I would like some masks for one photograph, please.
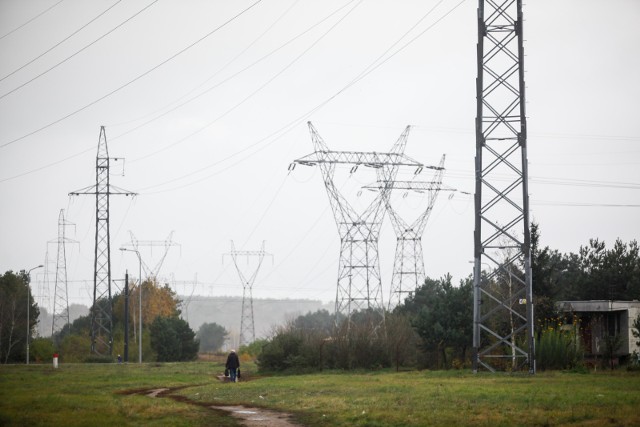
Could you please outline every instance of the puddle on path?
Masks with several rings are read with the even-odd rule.
[[[232,416],[240,421],[244,425],[248,427],[303,427],[291,421],[291,415],[289,414],[261,408],[238,405],[234,406],[224,405],[206,405],[213,410],[228,412]],[[201,403],[193,402],[181,396],[180,397],[171,395],[171,388],[156,388],[158,389],[132,390],[124,394],[143,394],[151,398],[164,397],[173,398],[182,402],[201,405]]]
[[[300,427],[300,425],[293,423],[289,414],[268,410],[261,408],[238,406],[211,406],[213,408],[230,412],[232,416],[242,421],[243,424],[249,427]]]

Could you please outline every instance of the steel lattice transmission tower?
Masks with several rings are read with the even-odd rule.
[[[154,267],[151,267],[140,257],[141,266],[147,278],[151,280],[157,280],[158,275],[170,248],[173,246],[179,246],[179,244],[172,241],[174,231],[171,231],[167,238],[164,240],[150,240],[142,241],[136,239],[132,231],[129,231],[132,242],[122,245],[126,247],[132,247],[134,250],[139,252],[140,246],[144,246],[153,248],[154,247],[164,247],[164,252]],[[140,283],[142,283],[142,278],[140,278]]]
[[[265,243],[263,240],[261,249],[257,251],[239,251],[235,249],[234,241],[231,241],[231,252],[227,254],[232,258],[243,287],[243,293],[241,317],[240,338],[240,346],[249,344],[255,340],[255,329],[253,305],[252,290],[256,278],[265,256],[273,256],[265,252]],[[247,257],[247,263],[249,257],[258,257],[257,263],[254,267],[251,275],[247,278],[238,264],[238,256],[243,256]]]
[[[403,303],[405,298],[411,295],[415,289],[423,284],[426,279],[422,246],[422,237],[429,217],[435,204],[438,195],[441,190],[454,190],[447,188],[443,188],[442,180],[445,168],[444,167],[445,156],[443,155],[438,166],[423,166],[435,171],[431,181],[406,181],[378,182],[376,188],[381,189],[386,186],[389,190],[384,202],[395,232],[397,240],[389,300],[388,304],[389,310],[395,305]],[[395,190],[402,190],[415,192],[426,193],[428,201],[427,206],[417,218],[410,224],[405,221],[391,204],[391,194]],[[373,188],[371,185],[364,188]]]
[[[523,369],[526,365],[530,373],[535,373],[531,263],[525,101],[522,0],[490,1],[479,0],[478,14],[476,152],[475,164],[476,184],[475,193],[474,282],[473,369],[485,368],[490,371]],[[482,265],[489,266],[489,271],[483,274]]]
[[[111,355],[113,342],[112,337],[112,308],[111,285],[111,260],[109,223],[110,213],[109,207],[111,195],[119,195],[134,196],[138,194],[110,185],[110,160],[121,160],[117,158],[110,158],[108,154],[107,140],[104,126],[101,125],[96,160],[96,184],[70,193],[68,195],[96,195],[96,217],[93,303],[91,310],[91,351],[96,354]]]
[[[59,214],[58,223],[58,237],[55,243],[57,243],[57,251],[56,274],[54,290],[54,298],[52,316],[52,325],[51,334],[53,338],[54,332],[62,331],[66,324],[70,329],[70,317],[68,299],[68,289],[66,259],[66,243],[76,242],[66,237],[66,226],[75,225],[65,220],[64,213],[64,209],[61,209]]]
[[[378,252],[378,243],[381,226],[385,212],[384,200],[388,195],[390,182],[394,180],[400,166],[413,166],[421,169],[422,164],[404,155],[410,127],[406,128],[394,145],[389,153],[338,151],[330,151],[310,122],[308,123],[315,152],[293,162],[305,165],[318,165],[321,170],[324,182],[337,226],[341,241],[336,296],[336,315],[340,314],[350,321],[352,313],[362,310],[384,311]],[[377,181],[383,183],[377,196],[362,213],[357,213],[335,185],[334,180],[336,164],[363,165],[376,169]]]

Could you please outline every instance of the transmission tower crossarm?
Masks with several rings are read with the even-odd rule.
[[[361,152],[349,151],[317,151],[293,161],[303,165],[311,166],[322,163],[360,165],[375,168],[380,168],[384,166],[411,166],[419,168],[425,168],[423,164],[403,154],[393,153]]]
[[[180,246],[180,244],[172,241],[172,238],[174,231],[171,231],[168,237],[164,240],[147,240],[143,241],[136,239],[132,231],[129,231],[131,242],[123,245],[125,247],[131,247],[137,251],[139,251],[139,246],[158,247],[164,247],[164,252],[162,256],[153,268],[150,268],[146,262],[140,259],[142,266],[147,277],[157,278],[160,270],[168,253],[169,249],[173,246]]]
[[[69,196],[86,195],[94,195],[105,194],[114,195],[137,196],[138,193],[120,188],[113,185],[109,185],[107,191],[102,191],[97,188],[97,186],[93,185],[68,193]]]

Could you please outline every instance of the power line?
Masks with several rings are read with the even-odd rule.
[[[0,99],[2,99],[41,77],[74,57],[90,47],[124,25],[157,2],[159,0],[153,0],[152,2],[137,12],[133,15],[90,43],[86,45],[61,61],[27,81],[2,95],[0,95]],[[8,143],[0,146],[0,148],[11,143],[16,141],[12,141]]]
[[[291,121],[276,131],[247,147],[223,159],[210,164],[197,170],[173,179],[164,182],[160,184],[147,187],[141,190],[153,188],[183,179],[213,167],[254,147],[258,145],[279,133],[282,133],[267,144],[270,145],[289,132],[298,124],[309,116],[323,107],[346,90],[358,82],[385,63],[394,56],[423,35],[459,7],[466,0],[462,0],[432,24],[413,38],[384,60],[376,64],[379,60],[380,56],[341,89],[333,95],[311,109]],[[218,174],[216,173],[170,190],[164,190],[163,192],[170,191],[188,186],[200,182]],[[211,122],[171,145],[175,145],[200,132],[213,123]],[[243,158],[235,163],[235,165],[245,160],[265,148],[266,146],[257,150],[251,155]],[[399,41],[405,37],[406,33],[397,41],[391,46],[397,45]],[[427,15],[431,13],[433,9],[427,11]]]
[[[575,207],[596,207],[619,208],[640,208],[640,204],[626,204],[604,203],[584,203],[578,202],[556,201],[548,201],[538,200],[532,199],[532,204],[536,205],[545,206],[552,206]]]
[[[208,33],[155,66],[126,83],[99,98],[72,112],[48,124],[43,126],[36,130],[1,145],[0,148],[3,148],[15,142],[19,141],[43,130],[68,118],[82,111],[116,93],[154,71],[182,54],[218,31],[248,11],[263,0],[258,0],[225,22]],[[155,0],[133,16],[135,16],[157,2],[159,0]],[[0,97],[0,99],[7,95],[8,93]],[[127,21],[133,18],[132,16]],[[123,25],[123,23],[118,26]]]
[[[1,78],[0,77],[0,82],[31,64],[57,47],[66,41],[98,19],[123,0],[117,0],[117,1],[99,14],[88,22],[72,33],[42,53],[23,65]]]
[[[282,133],[278,137],[267,144],[268,146],[292,130],[294,126],[298,124],[323,107],[338,96],[347,89],[359,81],[378,68],[398,53],[423,35],[459,7],[465,0],[458,3],[435,22],[409,41],[398,50],[383,61],[374,66],[380,57],[371,63],[364,71],[360,73],[345,86],[333,95],[305,113],[291,121],[276,131],[258,141],[250,146],[243,149],[235,153],[220,161],[217,161],[198,170],[154,186],[147,187],[142,189],[143,190],[160,186],[191,176],[197,173],[215,166],[248,150],[260,144],[275,135]],[[69,117],[109,96],[109,94],[95,101],[67,116],[29,134],[0,146],[0,148],[27,137]],[[210,123],[165,148],[167,148],[180,143],[205,129]],[[37,171],[64,161],[63,160],[32,171],[14,176],[0,181],[0,183],[9,180],[23,176],[29,173]],[[173,189],[173,190],[183,188],[189,185],[192,185],[217,174],[217,173],[195,181],[190,184],[186,184]],[[391,45],[392,46],[398,45],[396,44],[405,37],[407,32]],[[433,11],[433,7],[420,20],[420,22]],[[246,157],[235,163],[237,164],[249,157]],[[262,151],[257,149],[256,153]],[[171,191],[165,190],[161,192]],[[344,7],[348,6],[349,2]]]
[[[52,9],[57,6],[65,0],[60,0],[48,8],[38,14],[24,23],[15,28],[7,33],[1,36],[0,35],[0,40],[6,37],[11,34],[27,25],[41,16]]]
[[[359,0],[351,9],[301,53],[297,56],[284,67],[280,69],[277,73],[259,87],[233,106],[217,117],[202,127],[183,138],[156,151],[139,158],[132,160],[137,161],[148,158],[181,143],[206,129],[230,113],[250,99],[256,94],[263,89],[297,62],[303,56],[308,52],[348,16],[356,8],[361,4],[363,0]],[[158,118],[188,103],[211,90],[225,83],[268,57],[288,44],[292,42],[342,9],[355,1],[353,0],[334,12],[321,21],[298,35],[283,45],[226,79],[202,93],[183,103],[171,110],[157,117]],[[140,127],[150,123],[150,121],[140,126]]]
[[[121,126],[141,120],[154,115],[187,97],[192,93],[226,69],[252,47],[277,25],[300,0],[295,0],[274,22],[270,24],[268,28],[259,35],[250,43],[230,60],[199,84],[185,94],[181,96],[177,99],[167,104],[163,107],[135,119],[128,120],[127,122],[121,123],[111,124],[110,127]],[[147,122],[113,138],[113,140],[130,133],[151,122],[165,115],[165,113]],[[194,99],[209,91],[246,70],[244,68],[229,78],[214,86],[208,89],[204,92],[186,102],[190,102]],[[181,104],[168,111],[173,111],[185,104]],[[264,57],[255,62],[258,62],[266,58]],[[269,55],[276,52],[272,51]],[[250,67],[254,65],[253,63]]]
[[[211,90],[225,83],[233,78],[264,60],[310,31],[355,1],[351,0],[322,19],[313,25],[289,40],[279,47],[273,50],[253,63],[198,95],[162,114],[126,132],[111,138],[112,141],[130,133],[154,121],[192,101]],[[90,148],[59,160],[37,168],[6,178],[0,180],[0,183],[18,178],[56,165],[93,150],[94,149]],[[205,129],[203,128],[177,141],[162,149],[137,159],[134,159],[130,162],[135,162],[149,157],[178,144]],[[260,140],[256,144],[260,143],[274,135],[278,131]],[[230,158],[246,150],[242,150],[229,157]],[[159,185],[163,185],[169,182],[166,182]],[[177,180],[183,178],[183,177],[175,179]],[[214,165],[221,163],[217,162]]]

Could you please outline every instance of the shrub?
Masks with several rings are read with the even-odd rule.
[[[257,362],[260,369],[273,370],[280,371],[292,367],[298,367],[304,365],[306,362],[301,354],[302,338],[297,336],[293,331],[285,330],[280,330],[273,338],[270,342],[263,346],[262,352],[258,355]]]
[[[36,363],[47,362],[51,362],[55,352],[53,344],[50,338],[36,338],[31,342],[30,349],[30,355]]]
[[[85,364],[86,363],[112,363],[115,361],[113,357],[104,355],[90,355],[84,359]]]
[[[536,362],[538,369],[544,370],[551,369],[572,369],[581,364],[583,355],[583,349],[580,340],[577,320],[574,319],[572,324],[564,325],[562,321],[548,322],[546,326],[539,334],[536,340]]]

